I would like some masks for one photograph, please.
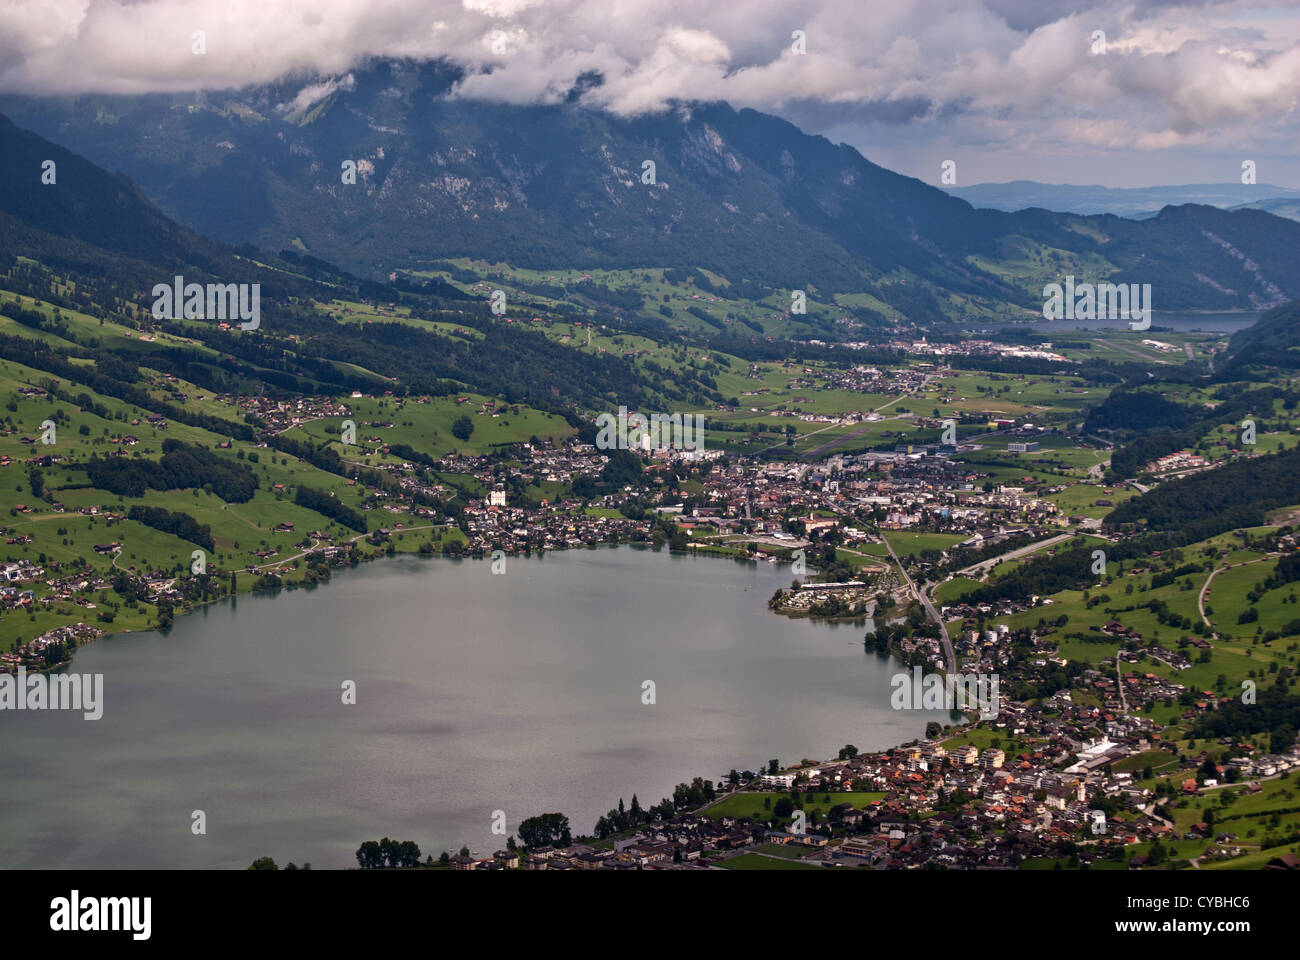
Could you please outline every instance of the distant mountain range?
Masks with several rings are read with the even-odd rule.
[[[308,88],[306,80],[193,95],[90,96],[71,98],[0,97],[0,109],[20,124],[108,168],[122,171],[170,216],[205,236],[271,251],[296,250],[372,278],[416,271],[449,258],[470,258],[527,267],[665,267],[710,269],[746,299],[788,303],[794,288],[864,319],[906,319],[919,323],[1033,316],[1041,310],[1043,285],[1066,277],[1152,284],[1155,310],[1261,310],[1300,296],[1300,224],[1258,210],[1225,211],[1213,205],[1175,205],[1146,220],[1032,210],[1015,213],[986,209],[870,162],[854,149],[803,133],[782,119],[718,103],[682,105],[670,113],[622,118],[580,107],[577,91],[555,106],[517,106],[467,101],[448,96],[461,73],[443,62],[382,61]],[[343,182],[346,162],[356,163],[356,183]]]
[[[1260,209],[1300,221],[1300,190],[1264,184],[1219,183],[1135,188],[1111,188],[1098,185],[1049,184],[1025,180],[1001,183],[984,183],[963,187],[946,187],[947,192],[968,201],[975,207],[1012,212],[1035,208],[1085,215],[1111,214],[1123,217],[1141,219],[1154,216],[1167,205],[1199,204],[1226,209]]]

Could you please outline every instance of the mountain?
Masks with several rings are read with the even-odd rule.
[[[69,380],[114,380],[122,386],[113,394],[147,407],[134,365],[181,378],[215,392],[281,396],[335,394],[377,387],[442,396],[470,388],[572,420],[577,404],[606,406],[610,396],[659,407],[720,402],[712,376],[703,370],[638,369],[621,354],[585,352],[523,325],[519,308],[498,319],[485,307],[470,312],[463,295],[442,285],[384,284],[350,275],[324,261],[289,249],[274,256],[209,240],[170,220],[129,181],[0,118],[0,312],[0,355]],[[170,320],[151,317],[152,288],[181,274],[187,283],[260,283],[260,328],[253,334],[203,320]],[[43,161],[55,160],[55,183],[40,184]],[[21,295],[49,305],[41,310],[19,301]],[[36,330],[38,358],[24,337]],[[223,422],[222,433],[247,429]],[[9,321],[28,329],[15,336]]]
[[[1241,370],[1252,367],[1264,367],[1294,370],[1300,367],[1300,302],[1292,302],[1265,313],[1255,324],[1235,333],[1229,342],[1227,370]]]
[[[229,255],[207,240],[170,220],[125,176],[111,174],[70,151],[50,143],[0,115],[0,248],[49,261],[108,258],[156,264],[166,269],[209,269]],[[54,182],[42,183],[42,174],[48,168]]]
[[[575,91],[560,105],[522,106],[466,101],[449,96],[460,72],[440,62],[380,61],[318,86],[299,81],[202,94],[0,99],[0,107],[27,127],[132,178],[165,212],[207,236],[273,250],[295,248],[370,277],[427,269],[446,258],[471,258],[537,268],[664,267],[711,270],[754,299],[789,304],[788,290],[805,289],[860,315],[892,315],[923,323],[978,317],[1028,317],[1042,309],[1042,286],[1066,276],[1152,284],[1155,309],[1261,309],[1300,296],[1300,224],[1251,210],[1229,212],[1202,205],[1170,206],[1146,221],[1033,210],[1011,213],[985,209],[872,163],[850,147],[805,134],[784,120],[718,103],[682,105],[658,116],[620,117],[583,108]],[[357,163],[356,184],[341,182],[344,161]],[[654,184],[641,180],[646,160],[656,163]]]
[[[1300,221],[1300,196],[1282,196],[1269,199],[1254,201],[1230,209],[1253,209],[1262,210],[1284,218]]]
[[[1111,188],[1098,185],[1049,184],[1025,180],[1000,183],[984,183],[961,187],[946,187],[947,192],[970,202],[973,206],[1011,212],[1033,208],[1040,208],[1083,215],[1109,214],[1141,220],[1156,215],[1166,206],[1196,204],[1229,209],[1248,208],[1269,210],[1287,217],[1269,205],[1300,204],[1300,190],[1263,184],[1246,185],[1233,182],[1135,188]]]

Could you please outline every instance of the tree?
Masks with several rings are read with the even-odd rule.
[[[274,860],[270,856],[265,856],[256,859],[249,865],[248,870],[277,870],[279,869]]]
[[[472,420],[466,415],[462,415],[454,421],[451,430],[453,436],[462,441],[468,441],[474,430],[474,425]]]
[[[418,866],[420,858],[420,850],[416,842],[409,841],[404,841],[397,845],[396,856],[397,854],[397,865],[408,868]]]
[[[1271,752],[1280,753],[1289,750],[1296,740],[1296,731],[1291,725],[1284,723],[1273,730],[1270,735],[1269,743]]]
[[[1218,775],[1218,769],[1213,757],[1207,755],[1199,771],[1202,780],[1207,779],[1217,779]]]
[[[532,848],[549,845],[569,846],[572,842],[568,817],[560,813],[543,813],[526,819],[519,824],[518,832],[520,839],[527,847]]]
[[[794,808],[793,801],[788,797],[781,797],[775,803],[772,811],[775,817],[782,818],[786,818],[792,815]]]
[[[378,869],[384,866],[383,857],[380,851],[380,844],[376,841],[364,841],[356,852],[356,858],[361,869]]]

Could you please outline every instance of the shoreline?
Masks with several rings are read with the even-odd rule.
[[[27,673],[45,673],[73,667],[78,649],[104,638],[151,632],[168,633],[177,616],[190,616],[202,608],[224,601],[236,601],[242,595],[266,594],[322,586],[322,581],[308,582],[290,581],[267,587],[260,587],[257,581],[248,589],[172,607],[173,622],[164,627],[157,626],[143,630],[131,628],[113,630],[97,624],[82,622],[57,626],[46,632],[83,625],[96,631],[96,635],[84,641],[79,641],[68,659],[53,665],[39,666],[24,662]],[[507,558],[543,556],[547,553],[626,547],[637,549],[664,550],[678,556],[699,556],[758,565],[758,559],[740,553],[726,554],[716,550],[674,549],[665,542],[658,545],[648,541],[618,540],[576,546],[566,545],[551,550],[537,549],[504,554]],[[331,575],[323,581],[328,586],[335,568],[348,569],[377,560],[398,556],[410,556],[424,559],[491,560],[491,554],[483,551],[455,554],[448,551],[423,553],[417,548],[413,550],[394,550],[390,553],[381,548],[357,556],[353,550],[343,560],[333,559],[328,568]],[[808,619],[830,623],[865,623],[871,615],[857,615],[850,617],[818,617],[805,613],[788,613],[768,607],[770,613],[796,619]],[[258,565],[257,569],[278,577],[273,568],[305,559],[315,550],[308,550],[274,563]],[[217,582],[227,581],[232,574],[253,573],[245,569],[212,573]],[[397,533],[439,528],[443,524],[405,528]],[[350,546],[372,534],[366,533],[346,541]],[[17,664],[11,669],[7,664],[0,673],[16,674]]]

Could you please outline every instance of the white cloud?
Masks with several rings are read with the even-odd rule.
[[[717,5],[691,0],[375,0],[12,0],[0,6],[0,90],[25,93],[128,92],[236,87],[289,76],[340,77],[366,56],[445,57],[470,71],[457,95],[516,103],[555,102],[586,72],[599,71],[606,82],[586,95],[588,104],[624,113],[660,110],[674,100],[717,99],[798,117],[819,115],[822,129],[906,123],[957,144],[1016,138],[1020,148],[1054,149],[1083,145],[1109,150],[1164,150],[1222,135],[1246,140],[1262,150],[1294,142],[1300,85],[1300,20],[1293,6],[1260,8],[1241,2],[1142,3],[1051,0],[893,0],[889,4],[842,0],[739,0]],[[294,105],[331,93],[335,81],[324,79],[303,89]],[[798,28],[807,34],[807,54],[795,55],[789,35]],[[1107,54],[1090,54],[1091,33],[1106,31]],[[207,54],[191,53],[191,34],[205,30]],[[834,121],[816,111],[829,106],[841,111]]]
[[[303,110],[319,102],[340,89],[347,91],[354,90],[356,85],[354,76],[350,73],[343,77],[306,85],[289,103],[281,105],[280,110],[287,113]]]

